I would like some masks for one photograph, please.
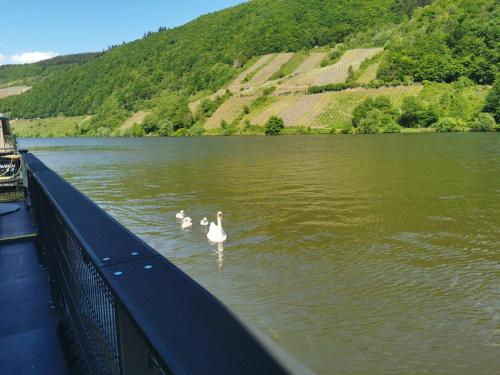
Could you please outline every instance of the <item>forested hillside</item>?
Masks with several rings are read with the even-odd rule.
[[[402,24],[394,34],[388,45],[388,52],[383,60],[379,74],[379,78],[386,81],[401,80],[451,82],[461,77],[467,77],[479,84],[492,84],[498,71],[500,60],[500,7],[497,0],[438,0],[428,7],[416,10],[411,20]]]
[[[59,56],[32,64],[12,65],[8,65],[0,66],[0,87],[18,85],[33,85],[42,79],[60,71],[76,65],[81,65],[102,54],[100,53],[81,53],[62,56]]]
[[[50,117],[61,113],[68,116],[102,113],[104,119],[124,117],[125,113],[148,105],[147,101],[165,91],[181,91],[184,96],[203,89],[215,90],[231,79],[237,72],[237,68],[254,56],[279,51],[294,51],[305,48],[339,42],[352,33],[395,22],[394,0],[342,0],[336,1],[314,0],[305,2],[301,0],[254,0],[239,6],[204,16],[179,28],[149,34],[143,39],[111,49],[102,56],[82,66],[61,71],[46,79],[25,95],[8,99],[0,104],[3,111],[11,112],[14,117]]]
[[[77,130],[83,134],[108,134],[134,112],[145,109],[149,114],[143,131],[168,135],[180,129],[192,127],[198,120],[188,107],[190,101],[207,96],[225,86],[265,54],[300,51],[275,74],[277,79],[293,71],[312,48],[325,46],[325,58],[321,66],[334,64],[347,48],[366,47],[385,47],[385,52],[378,57],[376,70],[378,85],[431,81],[452,82],[466,77],[479,84],[493,84],[499,65],[499,9],[497,0],[363,0],[254,0],[238,6],[201,17],[181,27],[146,33],[142,39],[113,48],[86,61],[61,65],[41,64],[0,68],[0,83],[35,84],[32,90],[22,95],[0,100],[0,111],[23,118],[94,115]],[[218,99],[219,106],[226,97]]]

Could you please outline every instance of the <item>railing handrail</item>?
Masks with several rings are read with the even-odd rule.
[[[288,372],[226,307],[206,290],[160,254],[132,233],[82,193],[49,168],[35,156],[28,153],[23,156],[28,172],[39,187],[60,219],[79,243],[89,260],[98,271],[140,335],[148,343],[148,349],[161,363],[161,367],[170,373],[195,374],[207,373],[214,374],[282,374]],[[135,355],[135,351],[127,352],[122,346],[120,356]],[[120,333],[124,337],[132,333],[126,330]],[[126,363],[128,358],[119,358]],[[122,373],[127,373],[126,369],[121,368]]]

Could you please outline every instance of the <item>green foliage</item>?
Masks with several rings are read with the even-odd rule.
[[[79,116],[81,117],[58,117],[47,119],[17,120],[11,121],[11,125],[16,136],[24,138],[29,137],[47,137],[51,135],[55,137],[61,137],[73,135],[78,125],[86,121],[85,117]]]
[[[432,125],[432,128],[436,129],[437,132],[456,132],[465,131],[467,130],[467,126],[465,122],[461,119],[459,119],[451,117],[446,117],[439,119],[436,123]]]
[[[363,120],[367,120],[367,126],[371,127],[370,126],[374,123],[369,119],[370,115],[373,115],[372,111],[378,110],[376,113],[377,117],[377,121],[390,118],[394,122],[398,114],[396,110],[394,109],[390,100],[387,96],[379,96],[372,98],[370,97],[365,100],[354,109],[352,123],[354,127],[360,126]],[[387,117],[382,118],[380,115],[380,113]]]
[[[6,65],[0,66],[0,86],[27,85],[31,85],[52,74],[64,71],[73,65],[83,64],[101,55],[103,53],[84,53],[80,54],[76,54],[61,56],[31,64],[11,65]]]
[[[311,127],[299,126],[297,127],[287,127],[283,129],[280,133],[280,134],[285,135],[309,135],[313,134],[313,130]]]
[[[145,119],[142,126],[146,134],[153,134],[163,136],[170,136],[182,128],[190,128],[194,123],[194,119],[188,106],[188,102],[186,98],[176,93],[165,93],[155,99],[155,104],[152,111]]]
[[[500,75],[498,75],[493,86],[486,99],[484,111],[491,113],[494,117],[497,123],[500,123]]]
[[[417,97],[427,103],[437,113],[439,117],[452,117],[461,119],[468,124],[477,114],[483,110],[485,98],[488,92],[488,87],[477,85],[468,86],[467,81],[460,79],[459,81],[452,84],[424,82],[424,88]]]
[[[271,87],[267,87],[263,90],[262,94],[263,96],[267,96],[270,95],[276,91],[277,87],[275,86],[269,86]]]
[[[96,52],[94,53],[84,53],[64,55],[59,56],[38,62],[31,65],[44,66],[46,67],[51,66],[61,65],[76,64],[83,64],[93,59],[103,55],[103,52]],[[27,66],[26,64],[22,66]]]
[[[426,80],[441,82],[453,82],[463,75],[482,85],[492,83],[499,68],[500,58],[500,8],[495,0],[436,0],[429,6],[415,11],[412,19],[403,23],[388,45],[388,52],[385,56],[378,73],[379,78],[386,81],[399,80],[403,81],[407,78],[419,82]]]
[[[421,100],[412,96],[404,97],[401,109],[401,114],[399,118],[399,124],[404,127],[409,128],[423,128],[428,127],[434,123],[438,120],[438,116],[435,110]]]
[[[265,134],[268,135],[277,135],[285,128],[283,119],[276,116],[271,116],[265,125]]]
[[[473,131],[495,131],[497,127],[495,120],[491,114],[487,113],[479,113],[475,119],[470,123],[470,129]]]
[[[406,16],[411,17],[415,9],[429,4],[433,1],[431,0],[396,0],[394,10],[395,8],[396,13],[402,16]]]
[[[349,65],[348,72],[348,76],[346,80],[346,82],[353,82],[355,77],[355,73],[353,68],[352,65]]]
[[[393,116],[386,110],[375,108],[368,111],[365,115],[359,122],[359,124],[357,128],[357,132],[365,134],[386,133],[393,133],[400,132],[400,128],[395,121]]]
[[[321,62],[321,67],[325,67],[331,65],[332,65],[339,61],[342,56],[346,50],[347,48],[344,44],[340,44],[342,45],[339,45],[329,53],[325,59]]]
[[[238,130],[238,134],[243,135],[264,135],[265,131],[264,127],[256,125],[253,125],[248,122],[245,122],[245,126],[242,128]]]
[[[217,95],[213,100],[206,98],[201,101],[197,115],[197,117],[202,118],[206,118],[211,117],[216,110],[229,98],[233,95],[230,91],[226,91],[226,93],[221,96]]]
[[[137,137],[142,137],[146,134],[143,127],[139,124],[134,124],[132,128],[132,134],[130,135]]]
[[[385,120],[388,121],[383,123],[386,125],[381,125],[381,127],[380,128],[382,133],[397,133],[401,132],[401,128],[390,116],[389,119]]]
[[[258,109],[266,106],[272,103],[276,98],[272,96],[264,95],[262,95],[254,99],[250,105],[250,111],[254,111]]]
[[[350,82],[329,84],[317,86],[310,86],[307,91],[308,94],[315,94],[327,92],[334,92],[341,91],[353,88],[358,88],[375,89],[383,87],[395,87],[403,85],[400,81],[388,82],[377,82],[361,83],[350,81]]]
[[[318,86],[310,86],[308,89],[308,94],[315,94],[327,92],[332,91],[340,91],[361,86],[360,84],[349,82],[350,83],[346,82],[347,83],[340,83],[330,84]]]

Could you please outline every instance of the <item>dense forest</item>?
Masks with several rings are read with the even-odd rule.
[[[0,87],[17,84],[30,85],[37,83],[43,78],[76,65],[81,65],[103,54],[101,53],[82,53],[80,54],[75,54],[59,56],[31,64],[9,65],[0,66]]]
[[[498,71],[500,60],[500,7],[497,0],[441,0],[433,2],[432,6],[419,9],[415,12],[411,20],[402,24],[394,34],[388,46],[389,47],[378,76],[385,81],[400,80],[451,82],[455,81],[462,77],[467,77],[478,84],[492,84]]]
[[[150,129],[163,129],[162,134],[167,135],[173,131],[192,126],[194,120],[188,108],[188,98],[203,92],[214,92],[232,79],[254,57],[268,53],[307,50],[317,46],[334,46],[340,43],[350,47],[365,46],[385,46],[385,51],[378,74],[379,82],[391,84],[402,82],[453,82],[465,77],[478,84],[493,84],[499,68],[500,14],[497,0],[335,0],[254,0],[235,7],[201,17],[181,27],[146,33],[142,39],[112,48],[102,54],[81,55],[81,59],[63,59],[24,66],[0,67],[0,85],[9,82],[35,84],[32,90],[20,96],[0,100],[0,111],[24,118],[94,115],[91,120],[78,130],[83,134],[102,134],[119,125],[131,113],[145,108],[153,111],[144,125]],[[499,110],[490,106],[493,113]]]

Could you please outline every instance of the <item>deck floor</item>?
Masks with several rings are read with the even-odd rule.
[[[47,274],[40,265],[33,237],[36,232],[36,226],[31,215],[22,202],[18,202],[21,206],[20,210],[10,214],[0,215],[0,374],[67,374],[67,369],[56,331],[59,320],[57,313],[50,309],[50,292]]]

